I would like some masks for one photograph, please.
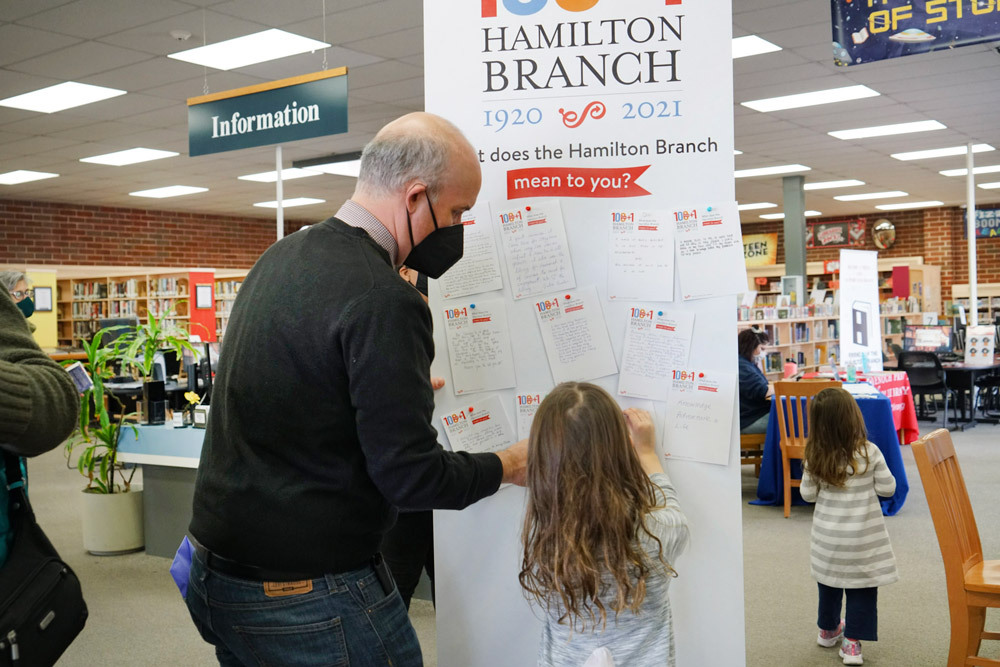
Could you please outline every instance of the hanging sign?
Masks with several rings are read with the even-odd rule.
[[[767,266],[776,264],[777,256],[778,234],[773,232],[766,234],[746,234],[742,236],[745,261],[747,267]]]
[[[347,67],[334,69],[188,99],[189,131],[189,156],[195,156],[287,142],[347,132]]]
[[[807,226],[806,237],[806,248],[815,248],[864,247],[865,225],[865,219],[861,219],[829,222],[811,223]]]
[[[1000,209],[995,208],[993,209],[976,209],[975,230],[976,238],[993,238],[1000,237]]]
[[[833,37],[833,56],[836,66],[847,66],[927,52],[1000,40],[1000,9],[996,0],[882,0],[878,2],[851,0],[831,0]]]

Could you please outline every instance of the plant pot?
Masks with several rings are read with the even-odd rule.
[[[84,492],[82,502],[82,520],[84,547],[91,554],[101,556],[118,555],[138,551],[144,549],[143,508],[143,496],[141,488],[133,486],[130,492],[107,494]]]
[[[143,403],[142,410],[145,424],[163,424],[166,420],[166,412],[167,404],[165,390],[165,382],[161,380],[146,380],[143,384]]]

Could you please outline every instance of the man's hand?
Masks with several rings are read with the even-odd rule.
[[[526,478],[526,468],[528,447],[528,440],[525,439],[518,442],[506,449],[496,453],[501,460],[503,468],[503,474],[502,483],[511,483],[520,486],[524,486]]]

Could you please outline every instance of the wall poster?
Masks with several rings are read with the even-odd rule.
[[[490,438],[525,435],[539,401],[561,380],[583,380],[602,385],[622,406],[649,409],[657,420],[658,446],[696,537],[675,565],[681,576],[670,586],[678,664],[727,666],[744,663],[742,538],[735,387],[737,365],[735,296],[747,287],[734,193],[730,0],[673,1],[625,0],[439,0],[424,3],[426,109],[456,122],[477,150],[483,174],[476,222],[488,211],[494,239],[500,278],[457,290],[447,276],[429,285],[437,351],[432,372],[450,383],[436,394],[435,423],[453,429],[439,439],[478,442],[461,413],[503,415],[511,429],[488,428]],[[518,583],[525,490],[511,486],[463,511],[435,511],[438,665],[501,667],[536,664],[542,614],[527,602]],[[507,316],[489,339],[506,329],[514,377],[476,359],[477,347],[455,338],[442,314],[472,307]],[[718,387],[709,398],[669,402],[675,372],[682,365],[705,375],[698,387]],[[684,417],[684,428],[668,428],[667,413]],[[712,449],[690,446],[711,439]],[[448,356],[462,350],[461,364]],[[451,371],[461,369],[458,387]],[[480,382],[478,368],[490,371]]]

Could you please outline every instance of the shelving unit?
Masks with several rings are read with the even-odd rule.
[[[994,322],[997,315],[1000,315],[1000,283],[977,284],[977,320],[979,324],[989,324]],[[955,304],[961,304],[966,308],[966,312],[970,314],[969,301],[970,297],[968,284],[957,284],[952,286],[952,299]]]
[[[769,380],[782,379],[784,359],[791,359],[797,363],[799,371],[815,371],[826,365],[831,354],[839,358],[839,345],[838,341],[839,319],[837,315],[823,315],[810,317],[758,320],[742,320],[738,322],[739,331],[754,326],[766,331],[772,342],[765,346],[764,371]]]
[[[244,271],[239,273],[223,272],[217,273],[215,284],[215,311],[216,337],[221,340],[226,330],[236,296],[248,272]]]

